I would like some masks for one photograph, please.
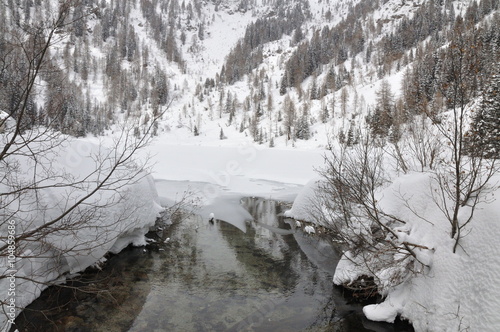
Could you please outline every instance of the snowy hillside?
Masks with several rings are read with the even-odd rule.
[[[478,38],[489,41],[480,45],[483,50],[478,76],[489,77],[491,68],[483,60],[497,57],[491,47],[498,40],[496,2],[422,1],[405,2],[391,1],[260,1],[145,1],[87,1],[69,14],[67,27],[58,30],[50,49],[51,64],[61,71],[41,71],[36,93],[29,100],[29,109],[35,122],[48,124],[72,135],[101,134],[125,117],[138,118],[138,133],[153,120],[160,117],[154,134],[164,134],[167,140],[178,131],[202,136],[235,138],[248,137],[261,144],[278,146],[301,145],[303,140],[314,139],[317,146],[327,146],[327,139],[365,130],[374,115],[382,79],[388,79],[392,122],[406,121],[400,113],[422,112],[403,90],[414,89],[430,105],[435,98],[447,97],[440,91],[438,79],[449,74],[436,58],[442,58],[441,49],[448,44],[456,18],[460,15],[468,20],[462,30],[477,26]],[[23,0],[21,6],[10,5],[2,8],[0,16],[12,24],[5,27],[5,36],[14,35],[16,23],[53,22],[58,3],[49,1],[43,6]],[[23,72],[4,80],[1,91],[5,97],[0,107],[9,113],[13,111]]]
[[[15,240],[50,244],[50,253],[63,251],[65,262],[29,282],[45,282],[95,263],[109,250],[116,252],[129,243],[142,244],[144,233],[159,211],[158,202],[167,207],[188,191],[195,191],[204,214],[222,200],[250,194],[289,200],[299,194],[289,215],[329,228],[346,249],[334,281],[348,288],[366,277],[374,280],[370,287],[384,296],[385,303],[365,308],[367,318],[391,322],[398,314],[412,321],[417,331],[497,331],[500,324],[493,310],[500,299],[493,277],[500,266],[494,240],[499,231],[493,223],[499,216],[498,192],[500,55],[500,16],[498,0],[418,0],[412,1],[332,0],[125,0],[46,1],[8,0],[0,8],[0,188],[1,228],[9,231],[9,220],[22,220],[25,226]],[[80,241],[69,249],[51,226],[74,222],[79,212],[83,220],[100,220],[109,214],[121,220],[118,212],[134,189],[144,193],[144,200],[129,213],[146,217],[141,222],[121,225],[89,261],[70,263],[78,256]],[[84,151],[86,167],[66,169],[64,157],[84,147],[93,147]],[[8,262],[8,236],[1,235],[2,260]],[[84,251],[91,235],[76,226]],[[43,287],[32,286],[31,295],[20,304],[28,304]],[[26,277],[37,275],[36,271],[22,270]],[[473,315],[476,309],[484,313],[482,320]],[[17,252],[28,260],[32,252]],[[151,187],[150,171],[157,187]],[[105,221],[95,227],[110,227]],[[95,190],[94,182],[105,184]]]

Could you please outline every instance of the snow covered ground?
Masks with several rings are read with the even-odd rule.
[[[296,193],[296,188],[305,185],[314,174],[314,167],[322,164],[324,151],[318,150],[293,150],[264,148],[248,143],[243,143],[233,146],[176,145],[157,141],[150,149],[156,154],[153,175],[156,180],[186,180],[206,184],[202,189],[205,199],[209,200],[223,193],[234,192],[254,196],[264,196],[276,198]],[[161,188],[159,188],[159,195],[163,197]]]
[[[463,235],[456,253],[452,253],[454,242],[450,237],[450,222],[446,219],[433,198],[433,193],[437,192],[436,183],[431,172],[411,172],[407,174],[394,176],[389,185],[377,191],[377,201],[383,211],[406,221],[401,233],[400,241],[406,241],[428,247],[430,250],[416,250],[417,258],[427,266],[423,270],[404,279],[402,283],[384,288],[385,300],[381,303],[364,307],[364,314],[371,320],[393,322],[398,314],[411,321],[417,331],[498,331],[500,327],[500,316],[497,311],[500,306],[500,288],[498,282],[498,276],[500,272],[500,249],[497,244],[500,231],[500,201],[494,199],[500,195],[500,174],[496,174],[490,183],[490,190],[486,191],[483,202],[479,204],[472,220],[463,231]],[[339,285],[350,282],[363,275],[378,274],[370,268],[367,269],[365,261],[347,251],[338,264],[333,282]],[[314,199],[318,181],[312,180],[297,197],[291,210],[287,211],[287,215],[314,222],[311,216],[310,202]],[[383,275],[379,273],[378,278],[380,284],[390,284],[391,280],[385,280]],[[459,218],[463,218],[469,212],[465,206]]]
[[[155,166],[152,173],[160,199],[164,205],[179,199],[188,191],[194,199],[201,215],[208,218],[209,213],[215,213],[216,218],[225,220],[245,231],[245,220],[248,216],[235,200],[244,197],[256,196],[282,200],[291,202],[310,178],[315,177],[315,168],[322,165],[324,151],[320,149],[283,149],[263,147],[247,140],[233,141],[208,140],[204,142],[191,142],[183,140],[177,142],[167,135],[161,135],[148,149]]]
[[[107,252],[117,253],[130,244],[141,246],[146,244],[145,235],[154,224],[162,210],[152,177],[142,172],[135,173],[131,164],[126,163],[117,167],[113,174],[109,170],[116,165],[116,152],[82,139],[47,138],[42,135],[28,146],[37,158],[32,158],[26,148],[2,160],[0,192],[2,196],[2,203],[0,232],[13,236],[0,241],[1,248],[9,244],[9,256],[0,256],[0,284],[2,305],[0,319],[0,331],[6,330],[19,311],[33,301],[51,283],[64,281],[67,276],[75,274],[100,261]],[[93,195],[89,195],[110,173],[107,183]],[[16,172],[5,173],[10,167],[15,167]]]

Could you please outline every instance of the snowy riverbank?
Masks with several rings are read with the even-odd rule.
[[[0,330],[7,329],[17,314],[51,284],[64,282],[66,277],[75,274],[100,261],[107,252],[117,253],[130,244],[139,246],[146,244],[145,235],[153,225],[162,210],[152,176],[140,171],[130,174],[130,163],[116,166],[115,159],[109,150],[83,139],[51,140],[49,144],[41,135],[39,143],[35,142],[29,146],[34,151],[45,151],[34,159],[26,152],[21,150],[9,157],[8,165],[16,167],[16,173],[1,173],[4,180],[0,186],[3,202],[1,233],[6,234],[12,230],[16,240],[9,242],[1,241],[0,246],[12,245],[12,255],[0,257],[1,275],[10,277],[0,279],[2,311],[7,314],[0,315]],[[107,183],[94,193],[90,195],[108,175]],[[18,188],[21,184],[25,187],[20,194]],[[116,168],[111,172],[110,167]]]
[[[411,173],[393,177],[388,185],[377,190],[377,202],[382,211],[406,221],[405,225],[398,230],[399,242],[413,243],[429,249],[414,248],[417,259],[425,265],[422,270],[411,273],[394,286],[390,278],[395,276],[398,268],[404,268],[397,264],[385,269],[375,270],[367,265],[374,263],[366,260],[361,253],[355,255],[350,252],[346,252],[337,267],[333,282],[338,285],[347,284],[364,275],[373,276],[379,288],[385,297],[383,303],[365,306],[364,313],[370,320],[393,322],[398,314],[412,322],[416,331],[497,331],[500,327],[500,317],[497,312],[500,305],[500,289],[497,278],[500,273],[500,250],[496,244],[500,230],[500,202],[494,199],[500,195],[500,188],[492,186],[475,210],[472,221],[463,231],[463,236],[455,254],[453,251],[454,241],[450,236],[450,223],[436,203],[434,193],[438,192],[432,172],[409,172]],[[318,181],[311,181],[298,196],[292,208],[287,214],[302,220],[316,221],[311,215],[311,203],[316,199],[315,192],[318,186]],[[496,174],[490,183],[499,184],[500,174]],[[470,211],[464,211],[459,217],[463,218]]]

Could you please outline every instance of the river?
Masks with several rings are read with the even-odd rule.
[[[72,332],[103,331],[308,331],[411,331],[405,324],[390,324],[370,322],[363,317],[360,304],[351,304],[344,296],[341,288],[333,286],[332,278],[339,254],[325,236],[304,234],[300,228],[295,229],[295,222],[280,216],[285,208],[280,202],[258,198],[239,198],[235,202],[248,213],[244,225],[237,227],[226,220],[213,220],[194,214],[168,227],[158,229],[152,235],[152,243],[145,248],[128,248],[118,255],[111,256],[102,270],[90,270],[63,287],[52,287],[43,292],[41,297],[23,311],[16,321],[19,331],[65,331]]]

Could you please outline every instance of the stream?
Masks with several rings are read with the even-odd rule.
[[[308,235],[295,226],[295,221],[280,216],[287,208],[277,201],[258,198],[232,198],[231,202],[244,212],[244,227],[217,218],[212,222],[201,215],[193,214],[179,222],[151,234],[152,243],[144,248],[127,248],[121,254],[110,256],[102,270],[95,269],[87,271],[62,287],[51,287],[20,314],[16,321],[18,331],[61,331],[76,332],[99,331],[306,331],[413,331],[404,323],[392,324],[370,322],[364,318],[359,304],[351,303],[344,297],[342,289],[333,285],[332,278],[339,254],[328,240],[320,235]]]

